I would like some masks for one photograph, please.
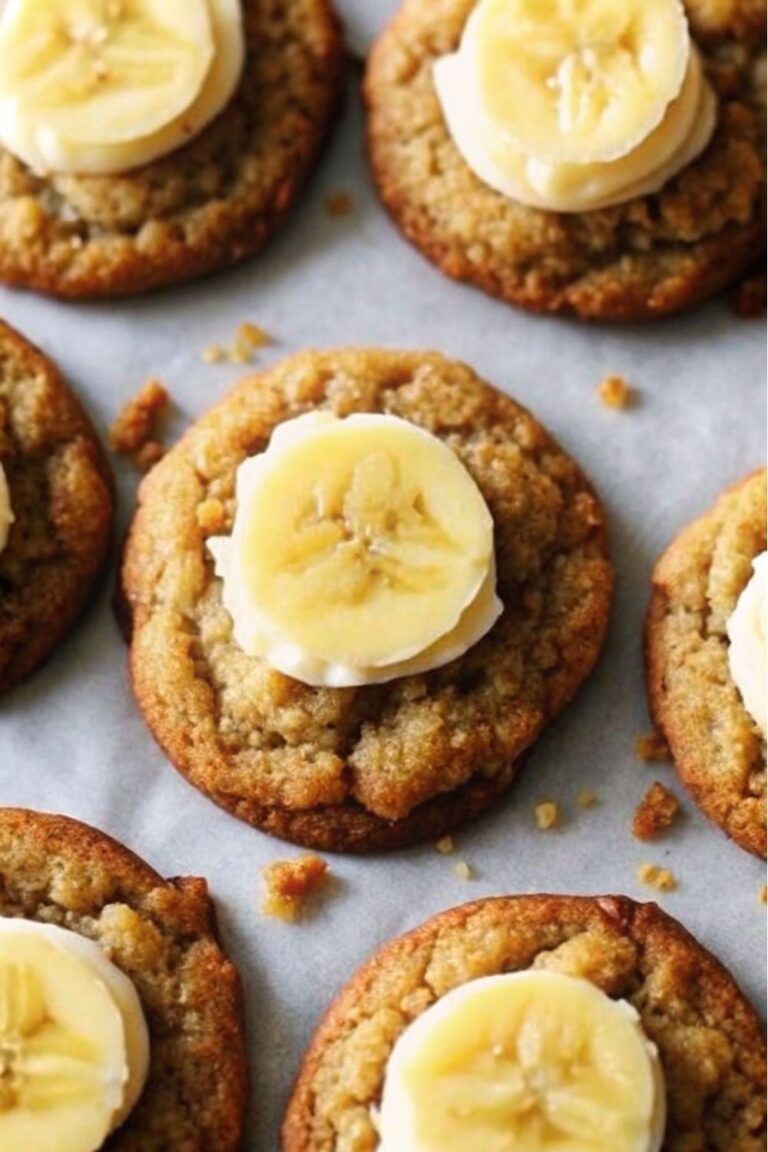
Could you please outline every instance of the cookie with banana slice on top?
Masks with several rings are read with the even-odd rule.
[[[765,243],[765,0],[587,0],[557,4],[531,0],[406,0],[372,52],[366,78],[369,153],[381,197],[405,235],[446,273],[528,309],[600,319],[648,319],[692,306],[738,278],[758,257]]]
[[[247,1081],[239,976],[218,945],[213,909],[202,879],[164,880],[138,857],[103,833],[71,819],[24,810],[0,809],[0,1147],[9,1152],[229,1152],[241,1148]]]
[[[483,900],[441,914],[378,951],[340,992],[308,1047],[283,1126],[282,1152],[467,1152],[690,1152],[765,1152],[765,1038],[759,1018],[730,975],[681,925],[652,904],[637,904],[626,898],[534,895]]]
[[[234,263],[260,249],[290,209],[321,149],[338,106],[343,78],[343,48],[338,23],[326,0],[13,0],[0,4],[0,280],[59,296],[75,298],[127,295],[185,280]]]
[[[613,587],[601,507],[581,471],[525,409],[478,378],[471,369],[435,354],[344,349],[303,353],[245,381],[197,423],[143,482],[125,553],[121,595],[131,634],[130,669],[137,700],[155,737],[179,770],[220,805],[272,834],[317,848],[362,852],[395,847],[439,835],[493,805],[511,784],[524,754],[591,673],[602,644]]]
[[[107,558],[112,533],[113,505],[112,478],[105,454],[89,419],[51,360],[0,320],[0,695],[30,675],[53,651],[90,601]]]

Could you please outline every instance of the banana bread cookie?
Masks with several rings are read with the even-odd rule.
[[[469,368],[435,354],[345,349],[301,354],[246,380],[189,431],[141,484],[137,514],[127,541],[122,580],[123,607],[132,627],[130,667],[137,700],[155,737],[178,769],[217,803],[274,835],[325,850],[362,851],[393,848],[438,835],[491,806],[511,784],[524,753],[590,674],[601,648],[613,589],[602,510],[581,471],[523,408],[478,378]],[[277,424],[319,408],[343,417],[353,413],[387,413],[418,425],[449,445],[477,484],[494,520],[498,591],[506,609],[491,631],[462,656],[431,672],[360,687],[308,687],[238,647],[206,541],[232,529],[236,470],[245,458],[264,451]]]
[[[283,1131],[283,1152],[374,1152],[380,1146],[375,1121],[390,1053],[404,1029],[451,990],[482,977],[536,969],[587,979],[613,1000],[628,1000],[639,1015],[643,1030],[656,1047],[666,1083],[667,1119],[662,1152],[763,1152],[765,1148],[765,1042],[760,1020],[729,974],[687,931],[653,904],[637,904],[623,897],[568,897],[543,895],[487,899],[442,913],[414,931],[384,946],[349,982],[332,1005],[308,1049],[287,1111]]]
[[[129,977],[138,993],[150,1033],[150,1070],[142,1096],[122,1128],[108,1137],[104,1152],[233,1152],[241,1146],[247,1088],[247,1074],[239,976],[217,943],[214,913],[204,880],[187,878],[166,881],[127,849],[104,834],[69,818],[4,808],[0,812],[0,917],[17,917],[67,929],[99,944],[111,961]]]
[[[739,278],[764,245],[764,76],[766,7],[764,0],[684,0],[692,35],[719,99],[719,125],[710,147],[657,193],[594,211],[563,214],[525,206],[494,190],[478,178],[461,155],[446,125],[433,78],[434,61],[456,50],[476,0],[406,0],[372,51],[365,84],[368,119],[368,145],[374,176],[383,202],[406,237],[451,278],[470,281],[490,293],[535,312],[570,313],[589,319],[648,319],[692,306]]]
[[[0,694],[27,675],[49,655],[90,599],[95,580],[104,566],[110,541],[113,512],[112,480],[106,459],[89,420],[53,364],[11,328],[0,322],[0,481],[5,477],[6,501],[0,490],[0,533],[6,542],[0,541]]]
[[[137,169],[116,175],[38,175],[8,152],[0,149],[0,281],[67,298],[113,297],[143,292],[198,276],[232,264],[258,251],[288,213],[316,160],[339,104],[344,72],[344,52],[338,24],[327,0],[242,0],[247,59],[238,91],[221,114],[204,132],[174,152]]]
[[[744,848],[764,858],[766,851],[766,738],[745,705],[729,665],[728,623],[751,576],[753,560],[766,549],[766,472],[760,470],[728,490],[705,515],[681,532],[657,563],[653,576],[653,589],[646,626],[646,656],[649,699],[652,716],[666,738],[680,776],[704,812]]]

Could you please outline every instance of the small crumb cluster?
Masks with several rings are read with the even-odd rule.
[[[212,345],[204,350],[202,356],[205,363],[212,364],[227,362],[237,364],[247,364],[252,362],[256,352],[271,342],[269,335],[260,327],[249,322],[240,325],[230,346]]]
[[[535,808],[535,816],[537,825],[540,830],[548,830],[557,827],[560,821],[560,816],[558,806],[555,802],[548,801],[538,804]]]
[[[463,881],[467,881],[471,879],[473,874],[471,866],[465,861],[461,860],[456,863],[454,871],[457,878]]]
[[[645,862],[638,865],[637,874],[638,880],[645,885],[661,892],[671,892],[677,888],[677,880],[671,871],[653,863]]]
[[[633,816],[632,829],[633,835],[640,840],[651,840],[671,826],[680,812],[680,804],[676,796],[660,782],[656,781],[648,790],[637,807]]]
[[[598,385],[597,392],[599,397],[604,406],[616,410],[623,410],[631,406],[633,395],[631,387],[624,377],[617,375],[609,375]]]
[[[599,802],[599,796],[593,791],[586,789],[578,793],[577,803],[580,808],[586,809],[596,806]]]
[[[114,421],[109,431],[109,442],[113,452],[130,457],[140,471],[147,472],[161,459],[166,450],[160,439],[159,427],[170,406],[170,396],[166,388],[156,379],[149,379],[132,399],[127,402]]]
[[[265,889],[261,912],[266,916],[277,918],[287,922],[293,922],[301,917],[307,900],[326,880],[328,873],[327,862],[313,853],[290,860],[280,860],[266,866],[262,870]]]
[[[335,218],[345,217],[351,214],[353,206],[353,199],[349,192],[341,190],[332,193],[328,195],[325,201],[325,208],[328,215]]]
[[[671,759],[670,749],[662,734],[654,733],[638,736],[635,741],[635,755],[640,759],[646,762],[665,762]]]
[[[447,835],[436,841],[435,846],[437,852],[443,855],[447,855],[453,853],[455,849],[454,841],[452,837]]]

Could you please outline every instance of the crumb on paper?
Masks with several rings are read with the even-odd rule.
[[[350,193],[344,190],[340,190],[330,194],[326,197],[325,204],[326,211],[329,216],[336,218],[340,218],[350,215],[353,207],[353,199]]]
[[[557,826],[560,820],[558,805],[554,802],[547,801],[539,804],[534,808],[537,825],[540,830],[548,830]]]
[[[159,426],[170,405],[170,396],[165,387],[156,379],[149,379],[123,407],[109,428],[109,445],[116,453],[130,457],[145,472],[163,455],[165,450],[158,437]]]
[[[632,827],[633,836],[641,840],[651,840],[672,825],[680,811],[680,804],[676,796],[663,784],[656,781],[647,791],[638,805],[633,816]]]
[[[768,884],[764,883],[760,889],[759,898],[760,902],[764,905],[768,905]]]
[[[677,888],[677,881],[673,873],[669,870],[648,862],[638,865],[637,874],[638,880],[645,885],[661,892],[671,892]]]
[[[743,319],[756,319],[764,315],[766,311],[766,272],[747,278],[738,285],[732,297],[732,305],[734,313]]]
[[[437,852],[443,855],[447,855],[454,852],[455,846],[453,838],[447,835],[436,841],[435,846]]]
[[[461,860],[456,863],[454,870],[456,875],[460,880],[467,881],[472,878],[472,870],[470,866],[466,861]]]
[[[213,364],[220,363],[228,359],[228,354],[226,349],[220,345],[211,345],[204,349],[202,356],[203,361],[208,364]]]
[[[210,498],[201,502],[196,509],[196,518],[199,526],[207,535],[223,531],[225,526],[226,512],[224,504],[216,498]]]
[[[638,736],[635,741],[635,755],[640,759],[648,763],[669,761],[671,757],[670,749],[665,739],[660,733],[654,733]]]
[[[240,325],[235,335],[230,355],[233,363],[250,363],[255,352],[267,345],[270,341],[268,334],[260,327],[250,322],[246,322]]]
[[[301,916],[307,899],[326,879],[328,872],[327,862],[316,855],[311,854],[289,860],[280,860],[266,866],[262,870],[265,888],[265,892],[262,904],[262,913],[266,916],[274,917],[288,922],[294,922]]]
[[[596,806],[599,802],[596,792],[586,789],[578,793],[577,802],[578,806],[585,809]]]
[[[602,380],[597,389],[598,395],[604,406],[617,410],[623,410],[630,406],[633,396],[631,387],[625,378],[619,375],[608,375]]]

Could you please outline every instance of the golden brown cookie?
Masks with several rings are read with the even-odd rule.
[[[707,513],[679,534],[658,562],[653,575],[653,591],[646,624],[646,662],[651,715],[668,742],[678,772],[704,812],[744,848],[758,855],[766,856],[766,743],[745,707],[729,670],[727,621],[751,575],[753,559],[766,549],[766,471],[759,471],[728,490]]]
[[[572,215],[543,212],[517,203],[484,185],[464,161],[448,133],[431,75],[436,58],[456,50],[475,0],[406,0],[372,51],[365,84],[370,158],[381,198],[404,234],[449,277],[472,282],[490,293],[535,312],[570,313],[589,319],[648,319],[692,306],[737,279],[764,245],[765,166],[763,77],[766,0],[684,0],[692,31],[720,100],[719,128],[710,149],[658,194],[599,211]]]
[[[235,1152],[241,1145],[247,1089],[247,1073],[239,976],[217,943],[214,911],[203,880],[186,878],[166,881],[126,848],[104,834],[69,818],[15,809],[0,809],[0,915],[54,924],[95,940],[135,984],[147,1019],[151,1045],[151,1067],[143,1095],[123,1127],[108,1139],[104,1152]]]
[[[81,298],[129,295],[187,280],[234,263],[258,251],[288,213],[317,158],[339,104],[344,72],[344,55],[339,26],[327,0],[243,0],[248,58],[240,88],[227,108],[206,131],[179,150],[140,169],[116,176],[38,176],[0,148],[0,280],[62,297]]]
[[[387,1062],[397,1039],[409,1023],[450,990],[476,978],[540,967],[588,980],[614,999],[626,999],[634,1006],[650,1039],[657,1045],[667,1087],[667,1127],[662,1152],[765,1152],[765,1040],[759,1018],[730,975],[683,927],[653,904],[637,904],[623,897],[569,897],[544,895],[487,899],[440,914],[412,932],[382,947],[342,990],[317,1031],[304,1060],[284,1122],[282,1152],[374,1152],[380,1146],[370,1111],[380,1103]]]
[[[434,837],[491,806],[510,785],[523,755],[591,672],[603,640],[613,588],[602,511],[582,472],[523,408],[479,379],[469,368],[434,354],[345,349],[300,354],[246,381],[201,419],[143,482],[125,556],[122,597],[133,622],[130,664],[137,700],[154,735],[178,769],[220,805],[276,836],[332,851],[373,851]],[[481,489],[495,521],[499,590],[506,611],[490,633],[465,655],[435,672],[362,688],[311,688],[273,670],[237,647],[206,546],[206,538],[232,530],[235,471],[246,456],[263,451],[276,424],[319,407],[343,416],[359,411],[397,414],[437,435],[456,452]]]
[[[6,547],[0,554],[0,694],[26,676],[50,654],[89,601],[110,545],[113,510],[112,482],[108,465],[91,423],[53,364],[16,332],[0,321],[0,458],[8,483],[14,519]]]

